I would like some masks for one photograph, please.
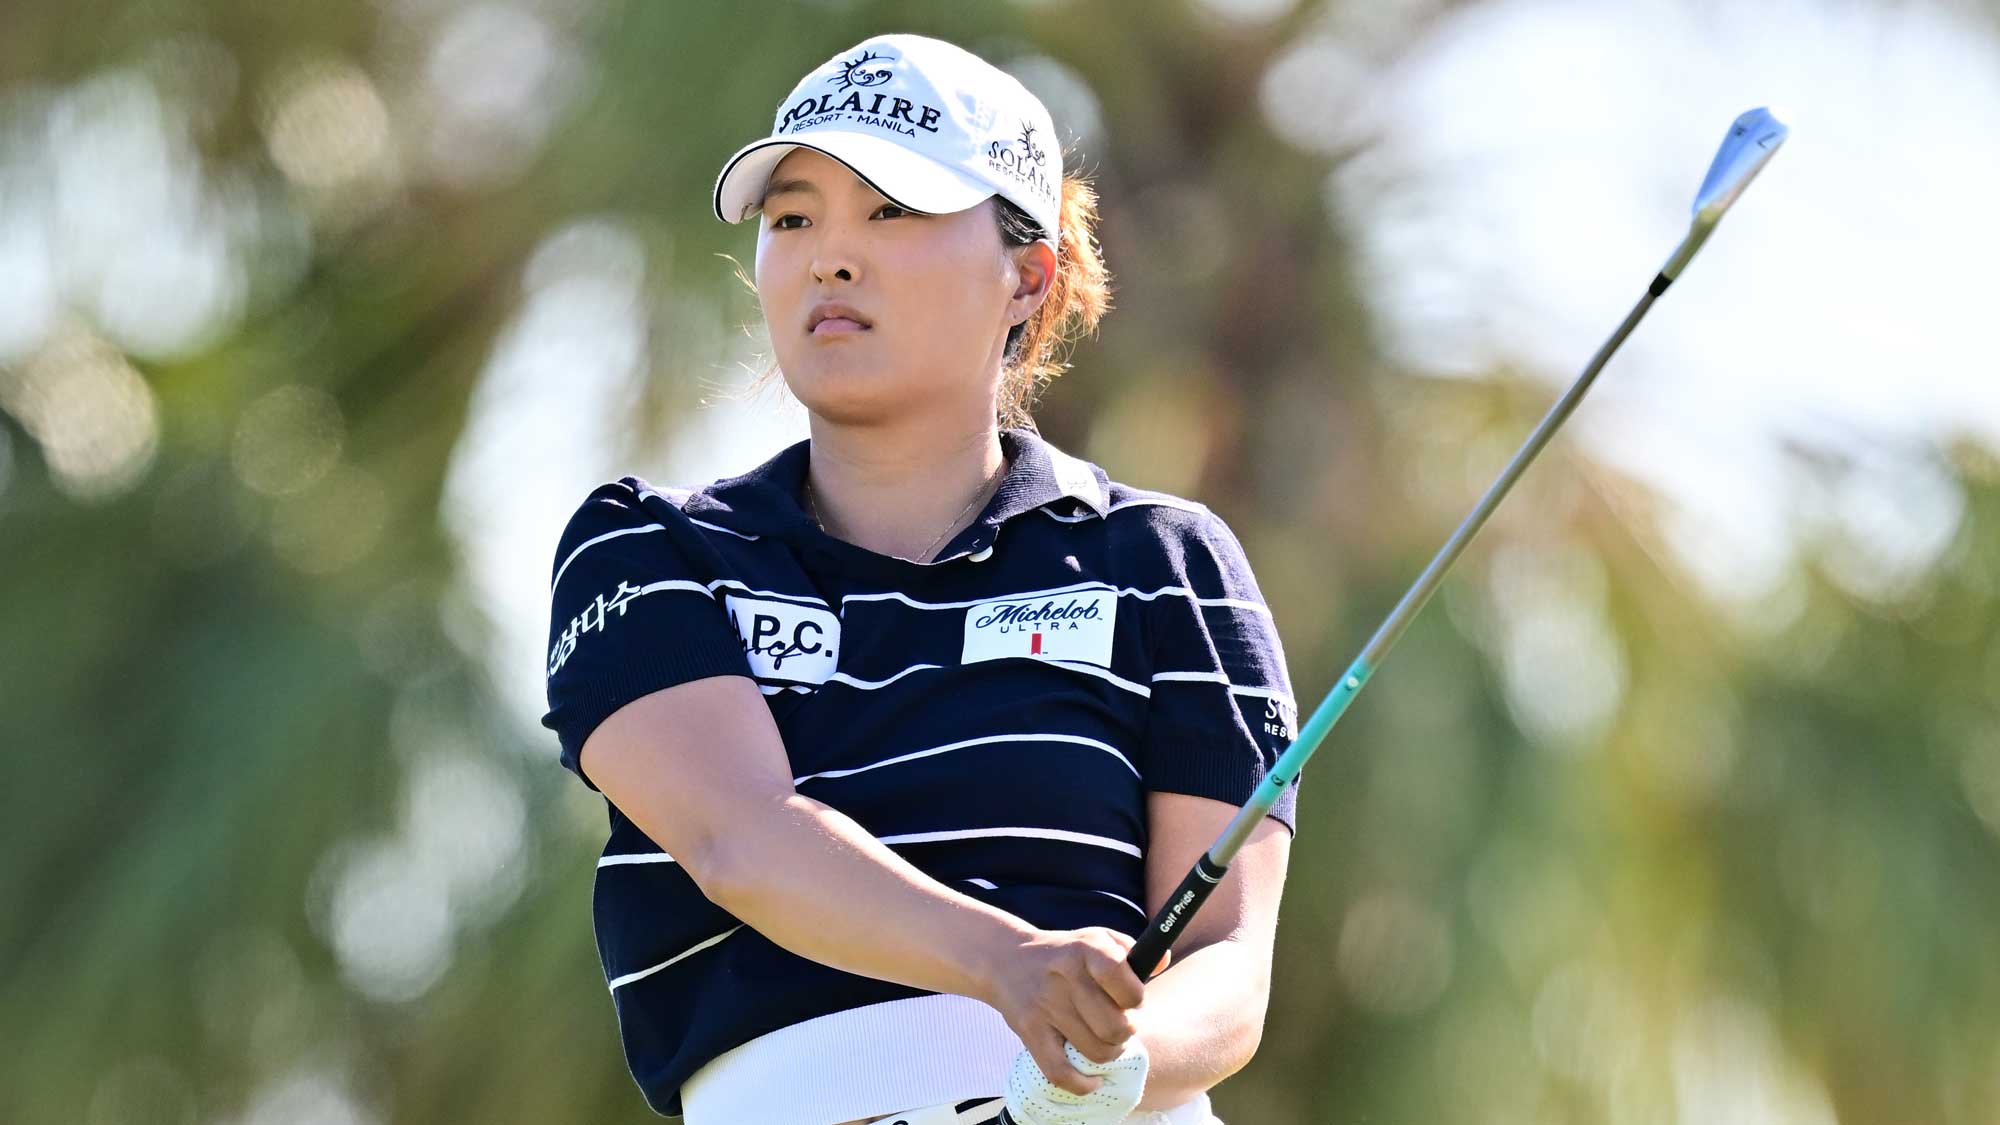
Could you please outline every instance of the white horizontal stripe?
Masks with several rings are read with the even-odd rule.
[[[649,523],[645,526],[619,529],[596,536],[586,541],[573,550],[558,569],[551,583],[551,591],[555,589],[567,567],[584,551],[597,544],[621,536],[665,530],[662,524]]]
[[[1196,502],[1164,497],[1137,497],[1114,504],[1107,510],[1107,514],[1128,508],[1148,505],[1169,507],[1198,514],[1207,514],[1210,510],[1204,505]]]
[[[731,535],[745,540],[754,541],[762,537],[755,534],[739,532],[733,529],[691,517],[688,517],[690,522],[699,526]]]
[[[1103,667],[1079,661],[1052,659],[1046,659],[1041,662],[1092,675],[1105,680],[1120,688],[1149,699],[1152,690],[1145,686],[1118,676]],[[1011,657],[999,659],[1035,659],[1032,657]]]
[[[1191,512],[1197,514],[1206,514],[1209,510],[1205,506],[1194,502],[1162,498],[1141,497],[1126,500],[1112,505],[1106,510],[1105,515],[1124,509],[1145,506],[1163,506]],[[1061,522],[1074,523],[1095,516],[1095,512],[1087,511],[1080,515],[1063,515],[1045,506],[1039,509],[1045,514]]]
[[[1192,599],[1199,605],[1205,607],[1224,607],[1241,609],[1261,613],[1267,616],[1271,615],[1269,608],[1262,603],[1241,599],[1223,597],[1221,598],[1198,598]]]
[[[915,608],[930,610],[961,609],[999,601],[1016,601],[1091,590],[1112,590],[1112,586],[1102,581],[1086,581],[1059,587],[1013,593],[996,593],[979,598],[948,602],[930,602],[920,601],[898,591],[845,595],[841,602],[898,601]]]
[[[1077,661],[1028,656],[995,657],[993,661],[1031,661],[1080,672],[1103,679],[1118,687],[1143,697],[1150,697],[1151,691],[1145,686],[1115,675],[1101,666]],[[938,670],[947,666],[919,663],[905,668],[882,680],[872,681],[863,680],[845,673],[835,672],[828,677],[827,683],[839,682],[862,690],[876,690],[894,683],[904,677],[923,670]],[[975,666],[962,664],[949,667],[964,668]]]
[[[703,584],[689,580],[667,579],[647,584],[637,589],[640,595],[666,590],[682,590],[713,597],[712,592]]]
[[[943,831],[880,837],[879,841],[886,845],[927,843],[989,838],[1019,838],[1044,839],[1088,845],[1118,851],[1140,859],[1142,853],[1137,846],[1109,838],[1065,830],[1027,827],[1004,827],[997,828]]]
[[[1137,904],[1126,898],[1109,891],[1097,890],[1096,893],[1112,898],[1130,907],[1144,917],[1149,917],[1144,909]]]
[[[1184,587],[1165,587],[1151,595],[1140,595],[1144,597],[1156,597],[1164,595],[1176,595],[1189,598],[1196,606],[1207,607],[1223,607],[1243,609],[1258,612],[1270,616],[1270,609],[1262,603],[1227,597],[1205,598],[1196,596],[1192,591]]]
[[[840,682],[864,690],[873,690],[881,688],[917,671],[940,669],[940,665],[919,663],[908,667],[885,679],[877,681],[865,681],[845,673],[835,672],[829,676],[828,682]]]
[[[685,502],[693,493],[692,488],[672,490],[679,495],[671,495],[648,488],[634,488],[622,481],[614,482],[633,494],[636,499],[641,501],[649,497],[660,500],[678,509],[682,508]]]
[[[1155,673],[1151,678],[1152,682],[1174,681],[1197,682],[1212,682],[1226,685],[1230,682],[1225,674],[1221,672],[1191,671],[1169,671]]]
[[[759,684],[759,689],[762,694],[767,695],[779,694],[787,691],[802,694],[808,694],[813,690],[809,687],[800,685],[765,685]]]
[[[848,602],[896,601],[917,609],[928,610],[953,610],[1000,602],[1022,601],[1090,591],[1111,591],[1122,597],[1133,597],[1147,602],[1165,596],[1185,597],[1202,606],[1223,606],[1246,609],[1269,614],[1268,607],[1256,602],[1230,598],[1199,598],[1190,589],[1180,586],[1168,586],[1149,591],[1128,587],[1116,587],[1102,581],[1086,581],[1059,587],[1010,593],[998,593],[974,599],[946,602],[928,602],[917,600],[897,591],[847,595],[841,599],[843,606]]]
[[[759,589],[732,579],[717,579],[707,584],[711,592],[716,588],[726,586],[740,590],[751,595],[817,606],[831,611],[831,605],[823,599],[809,595],[799,595]]]
[[[813,780],[845,777],[892,765],[900,764],[974,746],[1026,742],[1060,742],[1086,746],[1109,753],[1137,777],[1139,772],[1117,749],[1101,741],[1077,735],[1043,733],[1039,734],[1006,734],[973,738],[896,756],[855,768],[825,771],[793,779],[795,786]]]
[[[1230,691],[1235,694],[1277,700],[1293,705],[1293,698],[1290,693],[1274,688],[1231,684]]]
[[[624,485],[628,490],[634,492],[637,497],[641,499],[648,497],[656,498],[673,505],[677,508],[681,506],[674,498],[654,490],[647,488],[635,489],[628,485]],[[679,490],[683,501],[692,493],[691,489]]]
[[[1126,905],[1144,917],[1148,917],[1146,911],[1136,903],[1125,897],[1109,891],[1096,890],[1093,892],[1116,900]],[[990,881],[982,878],[969,878],[964,881],[989,890],[998,890],[997,885]]]
[[[731,929],[704,941],[654,966],[618,977],[609,982],[609,989],[614,991],[623,986],[645,978],[666,968],[689,956],[713,946],[742,929],[743,925],[739,924]]]
[[[1204,682],[1225,685],[1234,694],[1281,700],[1288,703],[1292,702],[1291,694],[1278,688],[1234,684],[1222,672],[1182,671],[1157,672],[1150,678],[1154,682]]]
[[[1100,836],[1058,829],[1019,827],[953,830],[879,837],[878,841],[886,845],[940,842],[986,838],[1023,838],[1048,839],[1084,844],[1117,850],[1136,857],[1142,856],[1140,850],[1135,846]],[[609,855],[599,858],[598,867],[675,862],[666,852]]]
[[[623,865],[666,863],[677,863],[670,854],[662,852],[642,853],[612,854],[601,856],[596,865],[600,868]]]

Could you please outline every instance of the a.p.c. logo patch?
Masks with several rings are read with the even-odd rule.
[[[756,676],[813,684],[825,683],[837,667],[840,642],[840,619],[832,613],[821,608],[768,599],[724,595],[726,611],[743,644],[752,671]]]

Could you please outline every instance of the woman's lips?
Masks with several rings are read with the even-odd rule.
[[[814,306],[807,318],[808,333],[817,336],[830,336],[857,333],[866,330],[873,325],[858,309],[839,301],[824,301]]]

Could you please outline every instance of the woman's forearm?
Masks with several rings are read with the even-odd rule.
[[[771,941],[799,955],[848,972],[938,992],[958,993],[986,1001],[992,968],[1006,953],[1031,939],[1036,930],[1013,915],[955,891],[914,867],[844,814],[814,799],[794,794],[765,806],[731,831],[707,863],[701,888],[712,900]]]
[[[1146,1093],[1139,1106],[1141,1110],[1163,1110],[1185,1103],[1223,1081],[1246,1065],[1259,1046],[1268,998],[1268,954],[1226,939],[1194,950],[1183,959],[1177,950],[1167,970],[1147,983],[1145,1003],[1130,1014],[1150,1057]]]

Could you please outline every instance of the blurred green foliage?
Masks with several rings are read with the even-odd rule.
[[[117,161],[77,120],[145,121],[183,179],[135,184],[131,198],[192,223],[225,210],[235,290],[142,271],[131,296],[51,315],[41,339],[0,363],[0,811],[0,967],[0,1119],[21,1122],[609,1122],[650,1118],[624,1068],[589,929],[589,875],[601,814],[492,677],[493,609],[468,592],[463,547],[445,518],[451,460],[536,246],[578,216],[611,216],[642,245],[649,335],[612,455],[642,474],[671,446],[750,304],[715,253],[744,254],[748,237],[707,214],[713,172],[807,66],[880,29],[938,33],[1003,62],[1041,55],[1089,85],[1105,125],[1073,154],[1098,176],[1119,306],[1037,412],[1045,433],[1124,479],[1201,498],[1239,529],[1282,629],[1302,703],[1317,699],[1527,430],[1563,373],[1496,371],[1477,381],[1395,369],[1378,346],[1352,246],[1325,208],[1326,173],[1353,153],[1294,148],[1253,109],[1264,67],[1321,9],[1235,26],[1179,4],[653,4],[560,0],[486,9],[423,0],[311,7],[213,1],[28,7],[7,16],[0,213],[38,197],[116,264],[118,197],[78,196],[74,160]],[[1255,1063],[1216,1092],[1230,1122],[1987,1121],[2000,1098],[2000,605],[2000,460],[1975,443],[1912,451],[1861,442],[1796,454],[1801,559],[1773,584],[1733,597],[1677,561],[1672,520],[1655,495],[1558,441],[1307,774],[1265,1042]],[[1960,505],[1949,546],[1914,572],[1822,515],[1883,473]],[[371,942],[422,908],[434,946],[369,970]],[[1378,66],[1421,44],[1447,10],[1405,6]],[[506,495],[481,496],[491,519],[514,518]],[[517,564],[544,575],[546,547]]]

